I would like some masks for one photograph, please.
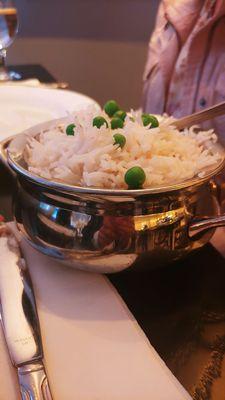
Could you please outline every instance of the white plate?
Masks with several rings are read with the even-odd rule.
[[[66,90],[62,90],[43,88],[19,86],[2,85],[0,88],[0,141],[12,135],[14,135],[39,123],[44,122],[49,120],[66,116],[69,113],[80,109],[86,107],[91,104],[95,104],[98,109],[99,105],[92,99],[82,94]]]

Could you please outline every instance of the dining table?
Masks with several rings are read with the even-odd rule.
[[[183,259],[172,264],[163,266],[157,269],[149,263],[143,268],[142,264],[122,272],[108,275],[109,279],[127,305],[153,346],[175,376],[191,395],[194,400],[225,400],[225,261],[223,257],[210,243],[206,246]],[[16,189],[16,180],[5,165],[0,163],[0,214],[8,221],[13,220],[13,196]],[[44,83],[57,82],[53,75],[44,67],[40,65],[15,65],[10,67],[21,74],[24,79],[35,78]]]

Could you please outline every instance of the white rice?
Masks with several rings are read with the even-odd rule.
[[[103,112],[96,114],[96,109],[90,107],[86,110],[78,112],[74,115],[69,116],[67,121],[62,125],[48,131],[41,132],[36,138],[29,138],[25,151],[25,157],[28,165],[29,171],[44,178],[74,185],[105,188],[127,188],[124,178],[126,171],[133,166],[141,166],[146,173],[146,180],[143,187],[147,188],[176,183],[198,176],[204,176],[204,169],[221,161],[221,156],[213,150],[213,144],[218,140],[213,130],[196,132],[196,126],[181,132],[171,125],[171,118],[165,117],[159,117],[160,124],[158,128],[150,129],[143,126],[141,119],[141,113],[132,111],[126,118],[124,129],[108,130],[104,124],[100,129],[92,126],[93,118],[97,115],[102,115],[108,122],[110,127],[110,118]],[[120,133],[126,137],[126,144],[122,149],[114,144],[113,134]],[[76,123],[75,136],[66,136],[66,126],[71,123]],[[131,114],[136,121],[130,120]]]

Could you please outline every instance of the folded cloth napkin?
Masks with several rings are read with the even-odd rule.
[[[78,271],[67,267],[37,252],[25,242],[21,240],[21,248],[28,264],[34,288],[41,328],[46,367],[54,400],[160,400],[182,400],[191,398],[165,365],[151,345],[141,329],[114,288],[105,276]],[[19,390],[16,377],[16,372],[10,363],[3,337],[2,330],[0,336],[0,400],[14,400],[19,398]],[[0,268],[8,268],[3,261],[7,256],[8,248],[5,240],[0,237]]]
[[[225,228],[223,227],[221,227],[216,230],[210,242],[223,257],[225,257]]]
[[[46,83],[42,82],[35,78],[31,78],[31,79],[22,80],[14,81],[5,81],[0,82],[0,86],[18,86],[39,87],[49,88],[62,89],[67,89],[69,85],[67,82],[50,82]]]
[[[12,86],[17,85],[25,86],[38,87],[42,84],[41,83],[38,79],[34,78],[30,79],[14,81],[9,81],[3,82],[5,81],[0,82],[0,85],[8,85]]]

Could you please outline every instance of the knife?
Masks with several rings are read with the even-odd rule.
[[[43,362],[43,353],[38,316],[32,284],[29,273],[18,242],[14,234],[6,227],[0,226],[0,313],[3,330],[6,342],[12,363],[17,370],[22,400],[52,400],[52,396],[50,390]]]

